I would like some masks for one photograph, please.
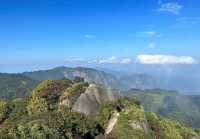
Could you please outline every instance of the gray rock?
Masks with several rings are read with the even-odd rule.
[[[95,116],[99,109],[101,104],[108,101],[113,101],[119,97],[119,96],[113,93],[111,89],[107,88],[101,87],[95,84],[90,84],[88,88],[86,89],[85,93],[81,94],[80,96],[75,103],[72,108],[74,111],[82,113],[88,116]]]

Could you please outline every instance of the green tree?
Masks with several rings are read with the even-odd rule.
[[[28,113],[29,115],[37,113],[46,112],[48,111],[48,106],[46,100],[42,98],[40,98],[36,96],[32,96],[32,97],[28,103],[27,108]]]
[[[7,120],[8,116],[12,110],[12,106],[8,104],[8,103],[4,101],[0,101],[0,125],[6,118]]]

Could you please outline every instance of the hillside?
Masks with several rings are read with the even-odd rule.
[[[11,100],[15,98],[22,97],[23,97],[29,94],[32,90],[39,82],[23,75],[19,74],[12,74],[0,73],[0,99],[9,100]]]
[[[156,82],[151,76],[143,74],[136,74],[129,76],[118,78],[110,74],[100,71],[88,68],[73,68],[59,67],[51,70],[31,72],[27,72],[22,74],[0,74],[0,88],[1,86],[0,94],[0,98],[4,100],[11,100],[17,98],[24,97],[28,95],[36,85],[44,79],[61,79],[67,77],[74,80],[78,76],[83,77],[92,84],[93,81],[104,86],[110,87],[114,87],[124,89],[130,87],[140,89],[132,89],[128,91],[121,91],[124,93],[137,98],[139,100],[140,100],[146,111],[154,112],[165,117],[170,118],[177,120],[182,123],[189,125],[193,127],[200,127],[200,119],[199,117],[200,113],[199,104],[200,104],[198,95],[194,96],[190,96],[182,95],[174,91],[169,91],[158,89],[151,89],[147,90],[147,88],[151,88],[152,86],[156,86]],[[100,100],[94,102],[89,98],[96,98],[96,96],[101,96],[101,99],[105,97],[97,93],[93,93],[93,95],[88,98],[88,93],[84,93],[79,99],[74,107],[80,111],[86,109],[87,107],[83,108],[81,107],[83,103],[87,103],[89,105],[93,105],[95,110],[98,105]],[[66,99],[60,103],[69,103]],[[112,89],[107,89],[106,92],[112,92]],[[98,92],[97,89],[92,89],[93,92]],[[94,111],[87,111],[92,113]],[[111,94],[108,95],[112,96]]]
[[[144,89],[148,89],[157,88],[159,86],[157,82],[152,76],[145,74],[134,74],[127,76],[123,76],[119,79],[121,84],[127,89],[134,88],[144,90]]]
[[[186,95],[179,94],[178,92],[174,91],[170,91],[158,89],[148,90],[139,90],[133,89],[126,92],[125,93],[129,95],[127,96],[132,96],[138,98],[136,99],[140,100],[145,109],[145,110],[155,112],[165,117],[171,118],[194,127],[200,127],[200,108],[199,106],[200,102],[199,95],[194,96]]]
[[[59,67],[53,69],[40,71],[28,72],[23,73],[24,75],[36,80],[56,79],[60,79],[64,78],[64,77],[69,79],[73,79],[78,76],[83,78],[87,81],[95,81],[95,82],[100,84],[109,86],[115,88],[117,88],[119,83],[118,82],[117,78],[110,74],[106,73],[102,71],[95,70],[95,69],[79,67],[75,68]]]
[[[16,99],[8,102],[4,101],[0,101],[0,138],[8,138],[13,139],[17,138],[24,139],[99,139],[170,139],[200,139],[200,130],[186,127],[175,121],[163,118],[153,113],[145,112],[143,108],[137,100],[123,97],[119,93],[112,90],[96,84],[75,80],[73,81],[66,79],[61,80],[46,80],[39,84],[32,92],[29,97],[22,99]]]
[[[26,76],[31,78],[35,80],[57,79],[67,78],[69,79],[73,79],[77,76],[84,78],[87,81],[93,81],[99,84],[106,85],[104,86],[111,87],[117,89],[123,89],[121,90],[133,88],[144,89],[149,89],[157,87],[156,81],[151,76],[144,74],[135,74],[128,76],[122,77],[120,78],[113,75],[109,73],[102,71],[90,68],[77,67],[77,68],[58,67],[53,69],[40,71],[27,72],[23,73]]]

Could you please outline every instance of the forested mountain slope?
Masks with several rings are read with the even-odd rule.
[[[141,90],[134,89],[127,91],[124,93],[126,94],[130,97],[131,96],[136,98],[141,102],[144,107],[146,111],[151,111],[161,115],[165,117],[171,118],[194,127],[200,127],[200,96],[198,95],[183,95],[175,91],[170,91],[158,89],[145,90]]]
[[[200,139],[200,130],[184,126],[178,122],[163,118],[153,113],[146,112],[140,104],[140,102],[135,99],[125,98],[118,93],[103,86],[92,83],[84,82],[81,80],[75,80],[73,81],[66,79],[60,80],[48,80],[44,81],[37,86],[28,97],[21,99],[17,99],[10,101],[0,101],[0,138],[5,138],[14,139],[18,138],[23,139],[95,139]]]
[[[153,88],[158,87],[156,81],[150,75],[142,74],[133,74],[129,76],[121,77],[120,78],[113,75],[114,74],[106,73],[106,72],[90,68],[79,67],[75,68],[62,67],[58,67],[53,69],[48,70],[28,72],[23,73],[24,75],[36,80],[56,79],[60,79],[64,78],[73,79],[77,76],[84,78],[87,81],[93,81],[99,84],[106,85],[104,86],[111,87],[117,89],[123,89],[121,90],[133,88],[144,89],[149,89]]]
[[[34,80],[26,76],[19,74],[12,74],[0,73],[0,99],[9,100],[19,97],[23,97],[29,94],[32,90],[39,82],[39,81]]]

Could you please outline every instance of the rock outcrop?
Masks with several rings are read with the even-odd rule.
[[[90,84],[88,88],[86,89],[85,93],[82,93],[73,106],[73,108],[72,108],[74,111],[82,113],[89,116],[95,116],[95,115],[98,111],[100,107],[100,105],[104,103],[105,102],[109,101],[113,101],[119,97],[119,95],[115,94],[108,88],[104,88],[99,86],[95,84]]]
[[[119,114],[120,116],[119,112],[115,112],[110,120],[109,119],[108,125],[106,129],[105,134],[107,134],[111,133],[118,120]]]

